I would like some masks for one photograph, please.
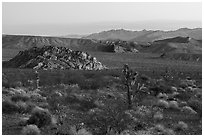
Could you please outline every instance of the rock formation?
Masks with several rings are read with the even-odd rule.
[[[45,69],[43,70],[52,69],[71,69],[90,70],[100,70],[108,68],[101,64],[101,62],[97,61],[95,57],[93,57],[87,53],[86,52],[78,51],[74,51],[70,49],[65,47],[45,46],[41,48],[35,47],[34,47],[28,50],[18,52],[20,53],[12,59],[5,63],[3,64],[7,66],[7,67],[22,68]]]

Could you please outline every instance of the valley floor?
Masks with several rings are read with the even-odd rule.
[[[190,135],[202,134],[202,81],[201,70],[193,69],[185,70],[180,72],[173,69],[160,69],[156,71],[147,71],[140,69],[138,79],[137,77],[136,85],[131,88],[131,92],[134,96],[132,98],[132,108],[128,110],[126,88],[124,84],[124,79],[121,69],[115,69],[99,71],[65,70],[39,71],[40,81],[40,88],[36,90],[36,80],[34,70],[26,69],[15,69],[3,68],[2,109],[2,132],[4,135],[21,134],[64,135],[64,134],[85,135],[96,134],[109,135],[128,134],[132,135],[155,134],[163,134],[167,135],[172,134],[192,134]]]
[[[183,61],[170,60],[158,58],[159,55],[143,53],[116,53],[90,52],[91,55],[96,57],[101,62],[111,69],[107,70],[95,71],[73,70],[39,70],[39,82],[40,88],[36,90],[36,76],[33,69],[2,68],[2,74],[2,131],[3,135],[24,134],[40,134],[59,135],[70,134],[74,135],[87,134],[85,135],[94,134],[111,135],[126,134],[136,135],[151,134],[192,134],[190,135],[202,134],[202,62]],[[122,68],[124,64],[128,64],[133,70],[138,72],[139,74],[135,85],[131,87],[132,101],[132,108],[128,110],[127,103],[127,90],[124,84],[124,77],[122,73]],[[3,60],[7,60],[17,54],[17,51],[10,52],[3,49]]]

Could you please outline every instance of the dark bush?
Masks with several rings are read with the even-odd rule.
[[[29,100],[31,98],[29,96],[21,94],[17,94],[19,95],[15,95],[11,97],[11,100],[14,102],[22,101],[25,102]]]
[[[190,99],[192,95],[190,93],[184,92],[185,93],[180,93],[180,94],[173,96],[176,98],[180,100],[186,101]]]
[[[66,95],[65,101],[66,103],[73,104],[80,104],[76,106],[78,107],[74,109],[77,109],[81,111],[88,111],[90,109],[97,107],[94,103],[94,100],[92,98],[84,97],[82,98],[75,95],[68,95],[67,97]]]
[[[7,101],[3,101],[2,104],[2,112],[7,114],[11,114],[17,112],[18,112],[19,108],[15,103],[9,100],[5,100]]]
[[[35,106],[33,103],[29,102],[25,102],[19,101],[20,102],[16,102],[16,104],[18,107],[18,112],[21,113],[30,113]]]
[[[128,126],[132,125],[132,124],[134,121],[130,118],[128,114],[125,113],[125,110],[127,110],[127,106],[124,100],[116,100],[118,101],[112,100],[107,100],[106,103],[107,103],[106,107],[100,109],[102,110],[89,115],[88,116],[86,119],[86,122],[85,122],[90,129],[92,129],[96,128],[100,130],[96,130],[98,131],[93,130],[92,133],[97,134],[103,134],[101,135],[107,134],[107,129],[110,127],[114,129],[115,131],[119,133],[126,129],[127,129]]]
[[[141,74],[143,75],[140,75],[139,79],[141,79],[141,82],[146,82],[150,80],[150,79],[147,75]]]
[[[195,100],[191,100],[191,98],[188,102],[187,101],[188,105],[192,108],[198,113],[201,118],[202,116],[202,101]]]
[[[34,124],[38,126],[39,128],[47,125],[51,124],[51,115],[49,111],[45,109],[38,107],[36,107],[32,110],[31,115],[31,116],[28,121],[28,124]]]

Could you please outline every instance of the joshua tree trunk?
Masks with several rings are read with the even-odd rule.
[[[128,105],[128,109],[131,109],[132,107],[131,96],[130,91],[130,87],[128,83],[127,85],[127,95]]]

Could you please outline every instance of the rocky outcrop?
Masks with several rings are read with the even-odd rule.
[[[100,43],[104,43],[103,44],[108,46],[111,47],[112,51],[113,52],[117,53],[132,52],[136,53],[140,52],[135,48],[139,46],[138,45],[136,42],[132,42],[117,40],[107,40],[105,41],[100,41]]]
[[[46,70],[47,69],[71,69],[90,70],[100,70],[108,68],[101,64],[101,62],[97,61],[95,57],[93,57],[87,53],[86,52],[78,51],[74,51],[70,49],[65,47],[45,46],[41,48],[34,47],[28,50],[18,52],[20,53],[12,59],[5,63],[4,62],[4,66],[8,67],[21,68],[25,68],[42,69]]]

